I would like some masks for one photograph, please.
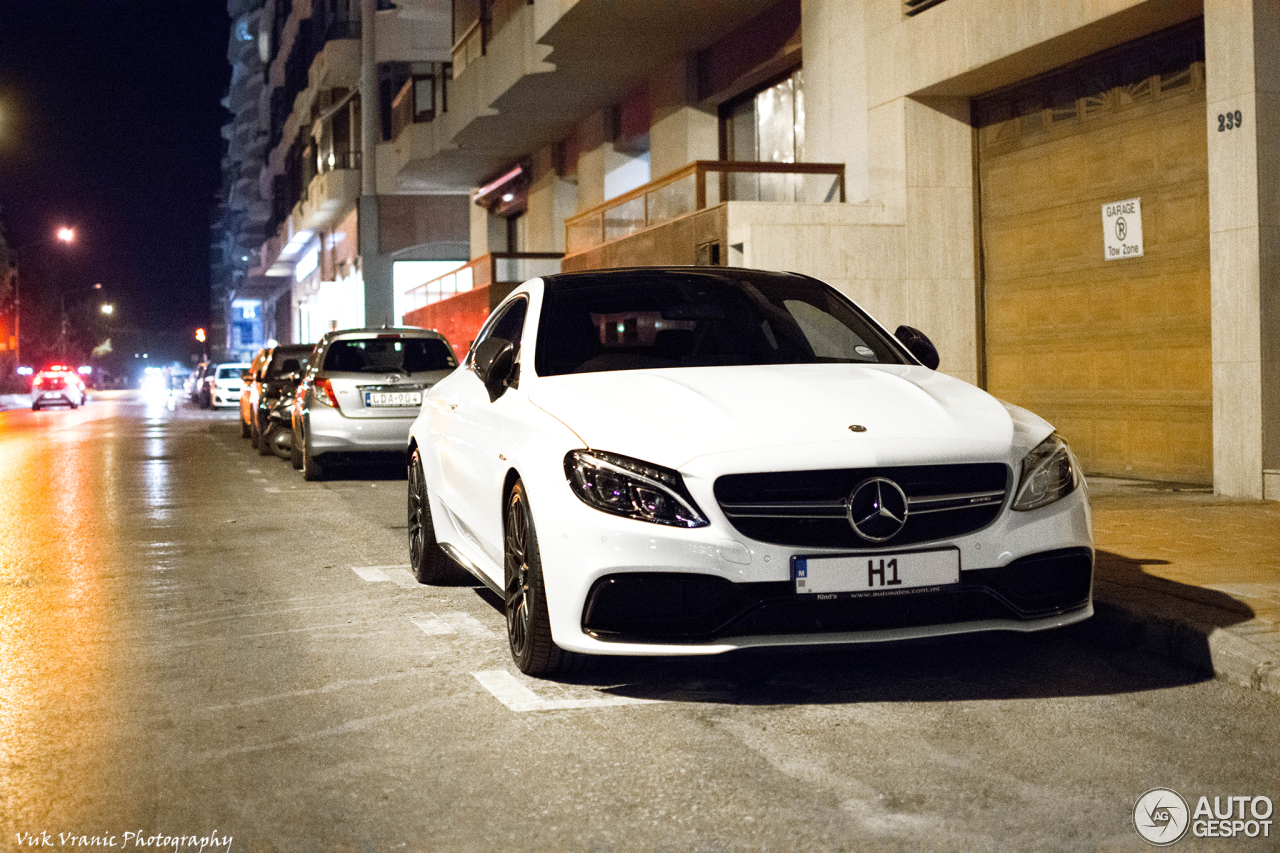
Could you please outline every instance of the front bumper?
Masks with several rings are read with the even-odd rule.
[[[995,630],[1034,631],[1071,624],[1092,616],[1093,545],[1086,490],[1083,486],[1056,503],[1030,512],[1011,512],[1006,505],[992,523],[968,535],[909,546],[907,550],[955,548],[960,556],[960,583],[934,590],[863,599],[816,600],[796,597],[791,576],[792,557],[851,553],[836,549],[771,545],[744,538],[720,513],[708,482],[685,478],[690,491],[711,522],[706,528],[680,529],[611,516],[588,507],[573,496],[561,477],[529,492],[538,532],[554,640],[565,650],[596,654],[647,655],[708,654],[755,646],[872,642]],[[861,550],[857,555],[876,556],[894,554],[894,547]]]

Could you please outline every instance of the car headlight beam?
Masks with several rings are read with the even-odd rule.
[[[599,451],[577,450],[567,454],[564,463],[566,476],[575,495],[586,504],[604,512],[653,523],[690,528],[706,526],[709,522],[688,493],[678,472],[619,455]]]
[[[1018,511],[1033,510],[1057,501],[1073,491],[1080,483],[1078,465],[1065,440],[1055,432],[1033,449],[1022,461],[1018,488],[1011,509]]]

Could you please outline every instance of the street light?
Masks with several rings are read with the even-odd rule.
[[[103,303],[100,307],[100,313],[109,317],[113,315],[115,310],[114,304],[110,303]]]

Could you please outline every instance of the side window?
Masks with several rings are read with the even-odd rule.
[[[504,308],[501,313],[492,318],[475,341],[467,358],[468,366],[474,365],[474,354],[481,344],[490,337],[494,337],[511,342],[516,349],[516,356],[519,361],[519,349],[528,307],[528,300],[521,296]]]

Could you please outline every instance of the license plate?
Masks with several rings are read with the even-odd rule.
[[[918,591],[959,583],[960,559],[958,549],[858,555],[810,557],[798,556],[792,558],[792,575],[795,592],[799,595],[866,597],[898,593],[907,590]]]
[[[365,391],[365,408],[402,407],[420,407],[422,402],[422,391],[403,392]]]

